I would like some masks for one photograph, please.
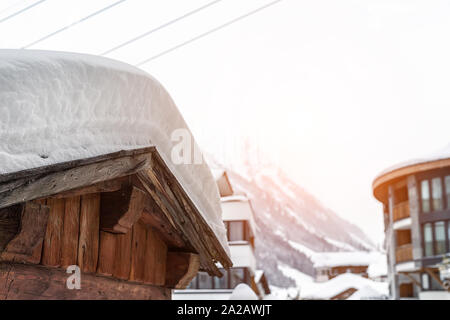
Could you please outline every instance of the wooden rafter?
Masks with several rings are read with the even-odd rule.
[[[228,268],[232,266],[232,262],[210,227],[184,190],[162,159],[157,153],[153,153],[149,169],[138,172],[137,176],[158,205],[171,222],[188,237],[192,245],[200,255],[201,259],[201,268],[206,271],[211,275],[222,276],[215,262],[220,262],[224,268]]]
[[[63,192],[92,185],[104,181],[127,176],[149,167],[149,161],[152,148],[147,148],[145,153],[142,150],[111,154],[111,158],[105,160],[105,156],[100,157],[87,159],[84,162],[80,160],[67,163],[63,163],[43,168],[38,168],[26,171],[30,176],[24,176],[24,171],[13,174],[9,174],[0,176],[0,208],[4,208],[12,205],[18,203],[51,196]]]
[[[121,211],[115,224],[103,230],[124,232],[139,221],[153,228],[158,236],[173,250],[199,253],[200,267],[211,275],[222,276],[216,264],[219,261],[224,268],[232,267],[231,261],[212,229],[174,175],[162,159],[154,146],[142,149],[123,151],[86,159],[66,162],[4,175],[0,175],[0,209],[7,210],[16,204],[46,198],[54,203],[68,198],[74,198],[73,205],[80,205],[80,200],[75,200],[81,196],[81,204],[84,211],[90,194],[94,195],[106,192],[121,192],[128,187],[135,191],[130,198],[136,200],[127,202],[132,208]],[[94,271],[88,259],[75,251],[67,260],[84,259],[83,270],[90,272]],[[54,265],[52,252],[44,245],[44,255],[43,264]],[[128,245],[129,233],[117,238],[116,246]],[[115,268],[104,272],[124,277],[127,271]],[[92,216],[81,214],[80,219],[80,228],[88,233],[84,220]],[[5,238],[5,246],[9,240]],[[146,197],[141,197],[143,191]],[[63,231],[56,228],[56,232]],[[84,239],[80,235],[80,242]]]

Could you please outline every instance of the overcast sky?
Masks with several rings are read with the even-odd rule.
[[[379,171],[394,164],[445,147],[450,141],[450,1],[413,1],[285,0],[268,9],[142,66],[165,86],[174,99],[203,149],[218,156],[233,141],[238,141],[245,137],[258,144],[262,151],[277,161],[294,180],[343,217],[360,226],[377,242],[383,237],[381,207],[372,196],[371,183]],[[125,41],[211,1],[205,0],[128,0],[111,9],[31,47],[35,49],[47,49],[99,54]],[[224,0],[203,11],[152,35],[108,55],[112,58],[135,64],[269,2],[271,0]],[[21,48],[116,1],[114,0],[47,0],[24,13],[0,23],[0,48]],[[37,0],[0,0],[0,19],[33,3]]]

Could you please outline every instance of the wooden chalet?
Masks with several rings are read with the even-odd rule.
[[[214,276],[221,276],[216,261],[228,269],[232,262],[206,221],[160,157],[155,147],[118,152],[82,160],[72,161],[4,175],[0,175],[0,299],[171,299],[171,288],[185,288],[200,269]],[[77,264],[81,271],[81,289],[68,289],[66,283],[70,274],[66,273],[66,267]]]

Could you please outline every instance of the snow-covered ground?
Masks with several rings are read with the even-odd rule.
[[[177,178],[217,236],[223,247],[227,250],[226,231],[222,221],[219,197],[214,180],[207,164],[176,164],[171,161],[171,154],[174,144],[172,137],[174,132],[180,129],[191,137],[189,129],[170,96],[158,81],[142,70],[121,62],[95,56],[81,54],[28,50],[0,50],[0,174],[4,174],[123,150],[155,146],[170,169]],[[195,141],[189,141],[195,146]]]

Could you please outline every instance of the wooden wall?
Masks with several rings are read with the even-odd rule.
[[[165,264],[167,252],[167,246],[161,239],[156,230],[143,224],[138,220],[127,233],[112,233],[100,230],[101,195],[99,193],[61,199],[46,199],[45,203],[50,209],[47,226],[43,242],[40,265],[65,268],[70,265],[78,265],[84,273],[96,273],[121,279],[161,286],[164,285],[165,273]]]
[[[111,290],[116,285],[123,289],[124,281],[115,283],[112,279],[125,280],[129,283],[149,285],[153,288],[165,286],[168,247],[161,237],[160,232],[140,219],[133,224],[129,224],[130,229],[123,229],[121,233],[114,233],[102,230],[101,225],[101,215],[107,215],[102,208],[102,197],[100,193],[94,193],[64,198],[50,198],[33,201],[25,204],[22,215],[34,217],[39,216],[36,212],[44,212],[46,221],[31,221],[32,225],[41,224],[40,237],[37,232],[31,233],[30,229],[18,230],[20,223],[12,224],[13,233],[19,232],[16,238],[20,238],[20,234],[25,235],[29,238],[35,235],[29,254],[18,254],[18,249],[11,246],[15,239],[9,243],[3,252],[0,260],[5,270],[5,262],[11,262],[19,275],[42,281],[54,277],[60,282],[70,276],[64,270],[71,265],[78,265],[82,272],[83,284],[95,288],[96,275],[103,276],[98,282],[106,285],[105,290]],[[21,267],[17,263],[37,264],[47,267],[62,269],[60,273],[37,268],[33,276],[33,266]],[[170,289],[158,288],[152,296],[160,298],[170,298]],[[117,297],[112,294],[98,294],[98,290],[94,290],[95,294],[89,298],[104,298]],[[152,295],[151,290],[145,290],[138,286],[137,292],[142,292],[141,299]],[[80,293],[63,293],[59,298],[64,298],[68,296],[75,298],[80,297]],[[50,290],[54,294],[61,294],[62,289],[58,287]],[[13,286],[27,286],[16,281]],[[20,289],[16,292],[15,298],[20,298]],[[0,273],[0,282],[5,280],[4,275]],[[113,282],[105,282],[104,276],[108,277]],[[42,284],[43,288],[50,285],[48,281]],[[0,298],[8,296],[0,291]],[[134,294],[129,298],[138,298],[139,294]],[[89,297],[88,293],[84,290],[83,297]],[[33,215],[29,214],[30,208],[34,209]],[[31,294],[37,295],[40,289]],[[22,298],[27,298],[29,294],[25,294]]]

